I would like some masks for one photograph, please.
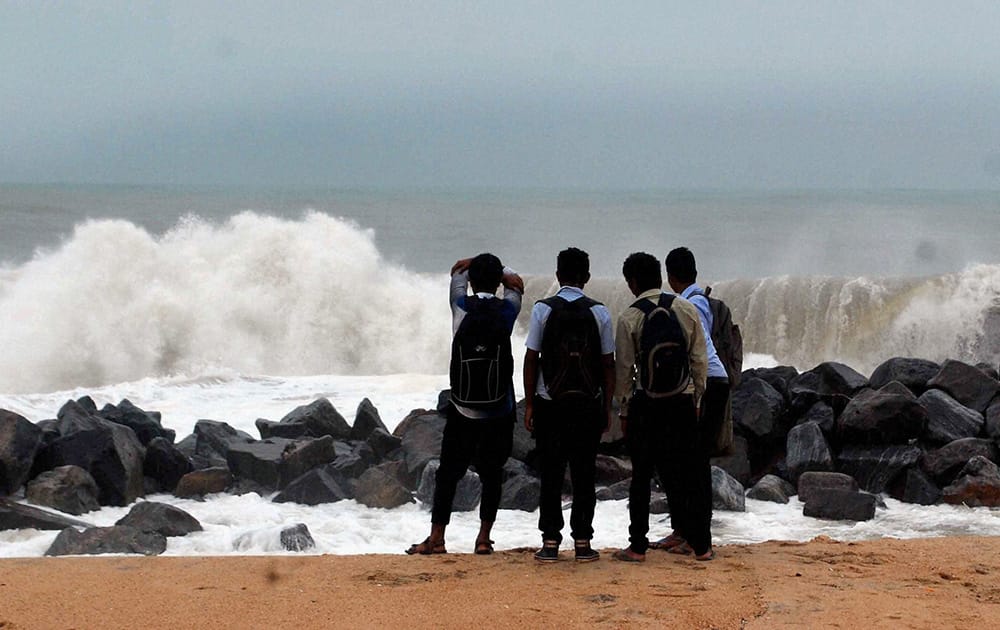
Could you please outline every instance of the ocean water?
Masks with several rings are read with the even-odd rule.
[[[368,396],[391,429],[413,408],[432,407],[446,382],[450,327],[447,303],[447,270],[455,259],[490,249],[527,277],[527,304],[554,291],[554,254],[567,245],[590,251],[594,276],[587,290],[617,313],[631,301],[620,277],[620,262],[631,251],[646,250],[661,256],[674,246],[688,245],[699,259],[700,280],[728,302],[744,331],[749,366],[789,364],[805,370],[824,360],[842,360],[866,374],[887,357],[903,355],[994,363],[1000,358],[1000,197],[997,193],[835,192],[742,193],[738,192],[414,191],[252,191],[0,185],[0,406],[36,421],[51,418],[67,399],[90,394],[99,405],[124,399],[163,414],[163,422],[183,438],[199,418],[221,420],[255,435],[254,419],[278,419],[295,407],[325,395],[350,420],[359,401]],[[430,515],[419,504],[385,512],[345,502],[312,508],[271,504],[266,497],[250,495],[186,502],[159,495],[202,519],[206,532],[170,542],[168,554],[275,553],[280,526],[305,521],[323,553],[394,552],[425,536]],[[1000,513],[986,509],[908,506],[889,500],[874,522],[852,525],[802,518],[800,505],[778,506],[749,501],[747,514],[716,513],[714,528],[718,543],[738,543],[775,538],[800,540],[823,534],[842,539],[1000,532]],[[535,515],[503,512],[495,536],[501,548],[536,544]],[[611,501],[599,507],[596,544],[607,547],[623,544],[628,523],[624,503]],[[0,531],[0,555],[41,555],[54,533]],[[476,527],[476,513],[457,515],[450,531],[454,551],[470,550]],[[109,525],[125,511],[107,507],[85,518]]]

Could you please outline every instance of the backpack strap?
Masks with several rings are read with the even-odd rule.
[[[640,310],[647,316],[655,309],[659,307],[670,309],[676,296],[671,294],[661,293],[658,300],[655,303],[646,298],[641,298],[635,301],[631,306]]]

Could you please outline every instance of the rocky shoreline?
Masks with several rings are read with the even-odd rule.
[[[278,421],[258,419],[259,439],[217,420],[198,420],[192,434],[176,442],[174,431],[163,427],[159,412],[142,410],[126,400],[99,409],[89,396],[65,403],[54,419],[33,423],[10,411],[0,410],[0,529],[45,529],[61,531],[46,555],[102,553],[162,554],[168,536],[180,536],[202,528],[196,520],[170,505],[136,500],[158,492],[191,499],[219,492],[273,494],[273,501],[315,505],[351,499],[370,507],[391,508],[418,500],[427,504],[432,496],[448,394],[442,391],[438,410],[415,409],[390,432],[369,400],[360,403],[352,427],[326,398],[297,408]],[[870,519],[883,507],[882,495],[917,504],[1000,505],[1000,471],[997,466],[1000,437],[1000,384],[995,367],[950,361],[939,364],[921,359],[892,358],[867,377],[845,365],[829,361],[801,374],[791,366],[748,370],[733,395],[734,451],[713,461],[714,508],[718,510],[745,510],[745,498],[784,502],[797,493],[808,517],[857,521]],[[522,403],[515,431],[513,454],[505,467],[501,509],[536,510],[539,486],[534,466],[534,442],[521,423]],[[598,463],[598,497],[602,500],[626,498],[631,468],[620,441],[604,442]],[[92,527],[85,514],[102,506],[132,506],[131,512],[112,527]],[[460,485],[454,508],[459,511],[475,509],[481,492],[477,475],[471,471]],[[306,524],[298,524],[281,532],[282,547],[292,552],[314,546]],[[670,509],[662,493],[654,493],[652,511],[662,514]]]

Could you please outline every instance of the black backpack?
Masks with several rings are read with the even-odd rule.
[[[706,296],[713,317],[711,337],[718,356],[726,370],[731,388],[735,389],[741,381],[743,358],[743,340],[740,327],[733,323],[731,311],[727,305],[721,300],[711,297],[711,287],[707,287],[704,292],[694,293]]]
[[[600,332],[591,307],[601,304],[584,296],[570,302],[557,295],[540,301],[550,307],[551,311],[546,321],[541,344],[541,365],[544,382],[552,400],[591,399],[597,398],[602,390],[603,374]]]
[[[456,404],[472,409],[500,411],[506,404],[512,391],[513,361],[510,339],[510,329],[503,312],[503,301],[494,298],[482,299],[476,296],[468,296],[465,305],[466,313],[453,338],[450,372],[451,398]]]
[[[683,393],[690,382],[690,365],[687,339],[672,306],[675,296],[661,293],[658,302],[654,303],[645,298],[636,301],[632,306],[642,311],[645,315],[641,333],[637,363],[639,382],[646,395],[651,398],[663,398]]]

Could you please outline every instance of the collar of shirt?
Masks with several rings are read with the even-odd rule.
[[[496,296],[497,295],[491,293],[485,292],[479,292],[475,294],[475,295],[480,298],[484,299],[489,298],[495,298]]]
[[[650,289],[643,292],[636,297],[637,301],[639,299],[648,298],[653,300],[658,299],[659,295],[663,292],[661,288],[653,288],[655,289]]]
[[[687,299],[695,293],[704,294],[704,290],[700,286],[695,283],[693,283],[686,288],[680,295],[682,298]]]
[[[556,294],[565,299],[576,299],[584,296],[583,290],[575,286],[563,285]]]

